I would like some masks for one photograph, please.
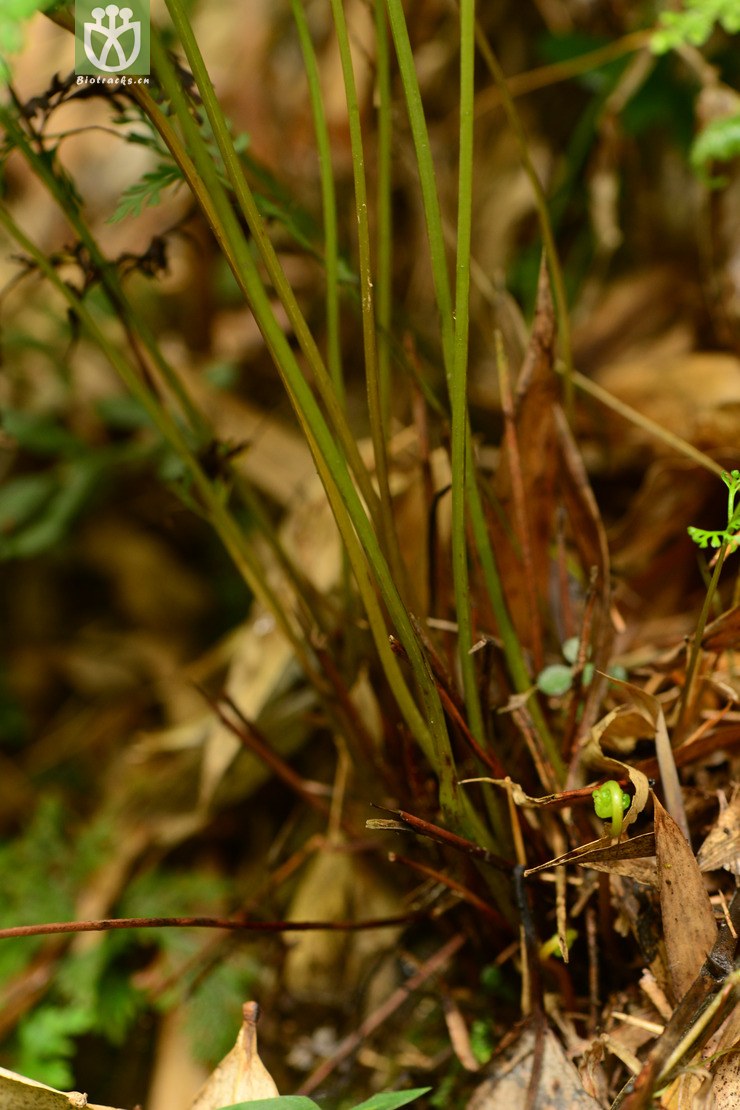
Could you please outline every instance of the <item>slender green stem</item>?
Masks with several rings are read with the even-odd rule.
[[[343,76],[352,156],[357,227],[364,357],[369,419],[381,508],[380,515],[385,552],[399,586],[406,580],[395,528],[390,490],[386,444],[387,438],[382,406],[378,367],[367,191],[361,121],[347,25],[342,0],[331,0],[331,4]]]
[[[375,0],[375,17],[377,64],[376,82],[378,107],[377,112],[377,217],[377,260],[376,295],[378,331],[378,380],[382,421],[387,428],[391,413],[391,351],[393,228],[392,205],[392,104],[389,42],[384,0]]]
[[[447,808],[454,811],[456,792],[454,764],[440,701],[427,662],[376,536],[348,470],[346,457],[335,441],[290,346],[276,318],[250,250],[167,57],[153,33],[152,53],[157,73],[192,152],[194,165],[207,191],[210,211],[216,216],[219,233],[228,243],[227,257],[235,265],[235,272],[289,395],[323,481],[366,602],[371,601],[362,560],[366,559],[410,664],[422,698],[424,717],[417,711],[396,660],[389,651],[385,626],[373,616],[371,629],[390,684],[409,727],[440,777],[440,797]],[[196,46],[194,56],[200,68],[204,68]],[[171,8],[179,8],[177,0],[167,0]],[[192,33],[188,26],[188,40],[193,48]],[[199,70],[196,80],[208,80]]]
[[[470,252],[472,217],[473,121],[475,38],[475,0],[460,0],[460,96],[458,204],[453,367],[451,379],[451,537],[454,590],[457,607],[459,659],[469,725],[474,735],[483,736],[483,721],[474,658],[471,654],[473,636],[469,589],[466,507],[468,481],[475,481],[474,473],[468,471],[467,464],[472,458],[468,437],[467,376],[469,332]]]
[[[687,717],[691,704],[697,669],[700,656],[702,639],[722,569],[728,550],[728,543],[724,542],[719,550],[713,573],[704,600],[693,638],[685,680],[678,704],[676,719],[676,726],[673,743],[674,747],[682,741]]]
[[[406,101],[407,111],[415,149],[431,259],[431,266],[441,330],[444,362],[448,384],[451,380],[453,363],[454,327],[453,307],[436,182],[425,115],[416,73],[414,59],[401,0],[385,0]]]
[[[184,0],[167,0],[167,6],[191,68],[234,194],[277,294],[284,307],[299,344],[314,375],[318,391],[362,495],[375,520],[379,511],[379,502],[329,374],[261,218],[256,201],[245,177],[222,110],[186,13]],[[167,95],[171,98],[198,172],[214,201],[212,181],[217,183],[220,195],[223,190],[209,153],[195,124],[172,67],[153,29],[152,34],[152,56],[159,78],[167,82]],[[238,227],[229,204],[230,217],[226,223],[224,203],[220,200],[217,206],[222,229]],[[244,251],[240,250],[241,262],[234,271],[238,281],[243,271]],[[227,232],[226,238],[234,245],[233,235]],[[238,228],[238,239],[244,239]]]
[[[339,256],[336,199],[329,132],[324,108],[318,64],[302,0],[290,0],[306,72],[318,153],[321,185],[324,237],[324,257],[326,281],[327,359],[330,376],[340,403],[344,405],[344,391],[339,324]]]
[[[400,0],[386,0],[390,24],[403,85],[416,156],[432,264],[432,272],[441,327],[444,364],[450,386],[454,363],[454,322],[441,216],[426,121],[407,28]],[[531,677],[528,673],[521,646],[509,616],[489,537],[478,487],[476,481],[468,480],[467,485],[468,506],[475,541],[488,593],[503,643],[508,667],[516,689],[522,694],[531,687]],[[546,727],[542,713],[533,701],[532,716],[556,767],[561,765],[559,754]],[[467,435],[466,468],[469,476],[475,472],[469,435]],[[464,598],[463,605],[469,605],[469,598]]]
[[[624,402],[578,371],[574,371],[573,376],[574,385],[581,390],[647,433],[667,445],[676,452],[685,456],[701,467],[722,478],[723,467],[709,456],[695,447],[690,443]]]
[[[647,48],[654,33],[654,29],[643,29],[629,34],[605,45],[571,58],[507,77],[507,88],[513,98],[563,82],[601,67],[618,58]],[[491,87],[478,95],[476,102],[476,119],[500,106],[501,94],[497,87]]]

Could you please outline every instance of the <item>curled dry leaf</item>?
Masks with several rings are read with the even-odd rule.
[[[737,792],[728,805],[722,807],[720,814],[697,853],[697,862],[701,871],[705,872],[723,868],[738,876],[740,872],[740,792]]]
[[[538,797],[528,795],[521,786],[509,777],[500,779],[482,776],[461,780],[460,785],[480,782],[503,787],[510,795],[515,805],[526,808],[563,808],[584,801],[584,790],[563,791]],[[589,803],[591,791],[587,791]]]
[[[256,1002],[246,1002],[243,1008],[243,1022],[235,1046],[218,1065],[192,1103],[191,1110],[215,1110],[241,1102],[269,1098],[279,1095],[277,1087],[258,1055],[256,1025],[259,1014],[259,1008]]]
[[[683,833],[658,800],[654,797],[656,853],[657,858],[661,908],[669,971],[676,998],[681,999],[696,977],[717,936],[717,929],[712,908],[697,861]]]
[[[592,728],[583,751],[582,757],[584,765],[615,778],[628,777],[634,788],[632,803],[623,818],[623,830],[635,821],[638,815],[645,807],[649,794],[649,785],[647,777],[639,770],[615,758],[605,755],[602,749],[602,743],[608,740],[611,746],[616,746],[638,734],[637,729],[644,729],[649,723],[654,731],[654,727],[648,716],[641,713],[635,707],[619,706],[608,714]],[[625,726],[630,730],[629,735],[625,737]]]
[[[86,1095],[78,1092],[62,1092],[0,1067],[0,1107],[4,1110],[67,1110],[74,1108],[81,1110],[116,1110],[116,1108],[89,1103]]]
[[[636,686],[618,679],[613,679],[614,684],[623,689],[628,693],[641,713],[645,714],[651,723],[655,739],[656,751],[662,786],[668,812],[677,823],[688,841],[690,840],[688,821],[686,816],[681,788],[662,706],[659,699]]]

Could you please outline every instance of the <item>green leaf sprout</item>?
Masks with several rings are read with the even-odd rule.
[[[712,531],[706,530],[692,526],[688,526],[688,533],[694,542],[703,549],[710,547],[716,549],[720,548],[723,544],[727,544],[730,551],[735,550],[740,542],[740,507],[735,508],[735,498],[740,488],[740,470],[734,468],[731,472],[723,471],[722,478],[728,488],[727,523],[724,529]]]
[[[564,695],[572,688],[577,660],[580,648],[580,642],[578,637],[571,637],[563,642],[561,646],[562,653],[568,665],[560,663],[548,665],[536,676],[536,687],[540,692],[550,697],[559,697]],[[588,687],[593,679],[594,671],[594,664],[587,661],[583,668],[581,681],[584,688]],[[626,680],[627,676],[626,670],[618,664],[608,668],[608,675],[621,680]],[[590,646],[587,655],[591,654]]]
[[[612,779],[593,790],[592,794],[596,815],[603,820],[611,820],[612,824],[611,831],[611,836],[617,836],[621,833],[624,813],[629,807],[631,803],[631,796],[622,790],[617,781]]]
[[[685,45],[700,47],[705,45],[718,23],[728,34],[736,34],[740,29],[740,10],[736,0],[685,0],[682,11],[663,11],[660,15],[660,24],[651,41],[651,47],[654,53],[661,54]]]

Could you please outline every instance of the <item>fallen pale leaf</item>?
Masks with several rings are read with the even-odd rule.
[[[277,1087],[258,1055],[256,1025],[260,1009],[255,1002],[246,1002],[243,1008],[243,1022],[235,1046],[218,1065],[192,1103],[191,1110],[215,1110],[241,1102],[273,1097],[279,1094]]]
[[[371,930],[349,933],[325,931],[299,933],[290,938],[283,974],[286,988],[294,997],[333,1004],[364,982],[363,998],[366,1008],[376,1005],[394,989],[396,979],[395,962],[381,958],[384,950],[391,953],[401,929],[385,930],[382,942]],[[372,869],[340,844],[326,844],[309,862],[304,870],[288,913],[289,920],[334,920],[392,916],[400,912],[402,908],[397,895]]]
[[[542,1054],[541,1070],[536,1092],[532,1092],[534,1099],[530,1101],[529,1085],[532,1076],[535,1036],[531,1028],[527,1028],[508,1049],[504,1057],[499,1059],[491,1069],[492,1074],[474,1092],[465,1110],[498,1110],[502,1107],[522,1107],[526,1105],[549,1110],[583,1110],[600,1107],[598,1102],[586,1092],[576,1069],[569,1059],[554,1033],[549,1029],[544,1029],[541,1048]]]
[[[116,1108],[89,1103],[86,1095],[79,1092],[62,1092],[0,1067],[0,1107],[4,1110],[67,1110],[74,1108],[81,1110],[116,1110]]]

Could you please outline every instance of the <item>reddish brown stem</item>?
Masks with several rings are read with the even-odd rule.
[[[427,865],[396,853],[392,851],[389,855],[389,861],[401,863],[418,873],[443,885],[480,911],[500,928],[510,934],[511,926],[499,912],[467,887],[449,876]]]
[[[0,939],[56,934],[146,928],[203,928],[270,933],[316,931],[359,931],[367,929],[393,927],[425,918],[427,913],[409,913],[409,914],[353,921],[262,921],[239,918],[225,918],[204,916],[121,918],[45,923],[11,927],[0,929]]]
[[[256,726],[244,716],[229,695],[222,695],[221,701],[239,719],[239,725],[231,720],[220,702],[212,700],[204,692],[203,695],[224,725],[238,738],[245,747],[256,755],[279,778],[306,802],[325,816],[329,817],[330,809],[328,803],[307,787],[304,779],[294,771],[286,761],[274,751]]]
[[[391,814],[414,831],[420,834],[468,855],[481,860],[499,870],[510,874],[514,868],[513,862],[502,857],[475,843],[402,810],[393,810],[378,806],[373,806],[383,812]]]

